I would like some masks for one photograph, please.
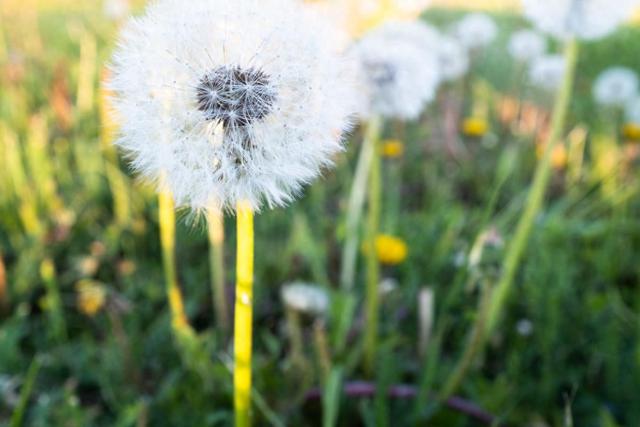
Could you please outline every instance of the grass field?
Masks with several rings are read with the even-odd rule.
[[[388,123],[384,137],[402,139],[404,156],[384,159],[383,232],[403,239],[409,254],[402,264],[382,269],[389,285],[382,296],[376,375],[368,375],[362,364],[364,277],[359,271],[354,293],[338,290],[346,206],[362,134],[357,129],[345,154],[336,159],[337,166],[290,208],[264,212],[256,218],[254,425],[331,426],[475,426],[483,423],[469,414],[468,405],[480,408],[501,423],[517,426],[640,426],[640,206],[639,145],[620,136],[621,118],[593,104],[590,86],[599,72],[614,64],[640,70],[640,29],[628,26],[602,41],[582,45],[563,154],[558,154],[545,207],[538,217],[497,331],[470,362],[455,391],[458,400],[439,400],[467,349],[474,345],[471,332],[481,307],[500,274],[501,263],[523,207],[536,162],[537,145],[548,126],[552,97],[532,88],[504,51],[509,33],[526,25],[520,17],[503,12],[495,16],[502,30],[499,39],[477,60],[465,80],[446,87],[417,123]],[[233,418],[230,338],[215,318],[211,293],[208,238],[204,221],[179,211],[173,252],[187,316],[197,335],[177,346],[165,291],[167,272],[163,269],[158,202],[153,190],[132,177],[111,145],[110,125],[101,114],[100,81],[118,29],[88,3],[38,9],[28,3],[21,9],[0,6],[0,342],[0,422],[12,426],[230,426]],[[324,318],[290,313],[279,297],[282,284],[300,280],[317,283],[331,291],[330,310]],[[225,281],[231,302],[235,237],[234,218],[225,218]],[[478,138],[458,133],[465,116],[483,117],[490,129]],[[435,9],[424,18],[443,28],[461,15],[458,11]],[[434,294],[433,310],[417,303]],[[444,149],[453,140],[456,154]],[[514,109],[522,113],[514,123]]]

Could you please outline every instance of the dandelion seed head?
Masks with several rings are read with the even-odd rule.
[[[457,41],[453,38],[442,35],[439,41],[437,54],[439,63],[441,79],[445,81],[454,81],[466,74],[469,68],[469,57],[464,47]]]
[[[531,64],[529,71],[529,78],[532,84],[542,89],[551,91],[559,88],[563,79],[566,66],[566,59],[561,55],[552,54],[554,55],[544,55],[534,60]]]
[[[632,123],[640,125],[640,96],[636,95],[631,98],[627,102],[625,106],[625,112],[624,110],[626,120],[628,123]]]
[[[588,40],[604,37],[616,29],[622,22],[631,17],[633,10],[638,4],[638,0],[523,0],[524,12],[526,16],[542,30],[558,38],[565,39],[571,37]]]
[[[114,105],[121,130],[117,145],[127,153],[133,167],[143,178],[172,193],[178,206],[201,210],[215,206],[232,212],[239,201],[247,201],[254,210],[287,205],[332,162],[333,156],[343,148],[343,133],[350,128],[356,107],[355,72],[340,50],[331,24],[295,0],[191,0],[187,7],[181,0],[158,0],[151,5],[142,17],[132,19],[124,28],[113,60],[110,86],[114,93]]]
[[[406,120],[415,119],[422,111],[427,103],[434,99],[440,80],[440,74],[434,44],[437,39],[437,34],[425,25],[406,23],[407,27],[403,28],[404,23],[391,23],[382,26],[366,35],[355,44],[350,51],[360,67],[360,71],[364,101],[361,114],[365,117],[375,115]]]
[[[528,63],[545,54],[547,47],[547,42],[544,37],[536,31],[528,30],[521,30],[514,33],[509,40],[508,49],[509,54],[517,61],[524,63]]]
[[[318,285],[300,282],[293,282],[282,287],[281,292],[281,296],[285,304],[292,309],[298,311],[312,315],[322,315],[327,311],[329,304],[329,296],[326,290]]]
[[[596,80],[593,87],[593,94],[594,98],[600,105],[624,108],[627,103],[638,94],[639,83],[637,74],[631,69],[624,67],[611,67],[600,74]]]
[[[466,48],[470,50],[481,48],[487,46],[494,40],[497,35],[497,27],[495,22],[491,17],[484,13],[471,13],[462,18],[453,28],[453,33],[460,43]]]

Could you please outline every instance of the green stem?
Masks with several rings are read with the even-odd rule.
[[[526,247],[536,218],[543,206],[544,199],[551,174],[551,158],[554,149],[562,138],[571,99],[578,56],[578,42],[574,38],[568,42],[565,53],[566,63],[566,70],[562,86],[555,103],[551,127],[544,155],[537,166],[533,182],[524,211],[517,226],[515,234],[507,250],[503,266],[502,276],[492,295],[488,308],[486,334],[490,334],[495,328],[503,306],[507,298]]]
[[[378,145],[382,124],[381,118],[375,117],[371,119],[367,125],[365,137],[361,148],[354,178],[349,198],[346,227],[346,238],[345,245],[342,256],[342,265],[340,282],[343,290],[350,291],[353,289],[355,278],[356,265],[358,246],[358,233],[362,215],[366,195],[367,185],[367,181],[374,153],[374,147]]]
[[[41,364],[37,356],[35,357],[31,363],[27,372],[22,388],[18,405],[12,415],[9,426],[12,427],[17,427],[21,426],[27,407],[30,398],[34,387]]]
[[[576,40],[570,40],[567,45],[565,54],[567,63],[563,84],[555,102],[553,114],[552,127],[548,138],[544,155],[537,165],[532,186],[522,215],[516,229],[514,237],[507,249],[502,275],[497,285],[493,290],[489,289],[483,293],[478,315],[473,326],[469,342],[461,358],[453,372],[447,381],[440,397],[445,399],[454,393],[462,382],[475,357],[483,348],[488,338],[496,325],[509,292],[511,288],[531,233],[535,219],[542,207],[551,172],[551,155],[555,147],[562,136],[570,103],[578,56],[578,44]]]
[[[372,139],[372,155],[369,179],[369,198],[368,202],[367,235],[366,242],[367,246],[366,263],[366,285],[365,304],[366,308],[365,347],[365,369],[370,375],[375,367],[375,359],[377,347],[379,304],[379,293],[380,269],[375,246],[375,242],[379,231],[381,212],[381,195],[382,191],[381,168],[381,160],[378,139]]]

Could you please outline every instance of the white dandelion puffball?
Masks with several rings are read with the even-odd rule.
[[[288,307],[297,311],[313,315],[321,315],[326,312],[329,306],[329,295],[325,289],[316,285],[300,282],[296,282],[283,286],[281,290],[281,296],[284,302]]]
[[[517,61],[524,63],[527,63],[545,54],[547,50],[547,41],[542,35],[535,31],[529,30],[521,30],[514,33],[509,40],[508,49],[509,54]]]
[[[631,99],[637,95],[639,87],[638,75],[633,70],[623,67],[611,67],[600,74],[596,80],[593,87],[593,94],[594,98],[600,105],[607,106],[624,107]]]
[[[631,17],[634,9],[639,4],[638,0],[523,0],[524,13],[538,28],[556,37],[563,39],[574,37],[587,40],[601,38],[612,32],[622,23]]]
[[[360,66],[360,71],[365,100],[361,113],[365,118],[375,115],[406,120],[411,120],[418,117],[428,102],[434,99],[440,80],[440,75],[436,55],[421,47],[409,39],[400,37],[395,31],[386,32],[385,27],[373,31],[357,42],[350,51]]]
[[[455,26],[453,32],[461,44],[470,50],[484,47],[488,45],[494,40],[497,35],[497,25],[491,17],[483,13],[471,13],[462,18]]]
[[[640,96],[636,95],[626,103],[625,108],[625,118],[628,123],[640,124]]]
[[[445,81],[451,81],[456,80],[463,76],[468,71],[470,63],[469,57],[465,48],[453,38],[446,36],[441,36],[440,39],[437,52],[441,77]]]
[[[132,19],[125,28],[113,59],[111,88],[114,92],[114,105],[121,127],[121,136],[116,143],[128,153],[134,169],[160,189],[171,191],[178,205],[200,210],[217,207],[232,211],[239,201],[248,202],[255,211],[265,204],[270,207],[286,205],[331,162],[332,156],[342,150],[342,132],[347,128],[355,108],[355,73],[337,49],[331,25],[294,0],[190,0],[187,8],[182,0],[159,0],[149,7],[144,17]]]
[[[529,71],[529,76],[532,83],[538,87],[547,90],[556,90],[561,86],[566,68],[566,61],[564,56],[555,54],[542,56],[534,60],[531,65]]]
[[[129,15],[130,11],[130,7],[129,0],[105,0],[103,7],[105,15],[110,19],[115,20],[119,20],[125,18]]]

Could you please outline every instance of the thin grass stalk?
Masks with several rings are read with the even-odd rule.
[[[105,173],[111,192],[113,200],[113,209],[117,225],[125,227],[131,222],[131,204],[127,179],[119,167],[118,155],[113,143],[114,138],[116,131],[116,126],[111,114],[111,93],[106,87],[106,82],[109,76],[108,71],[104,70],[102,77],[102,83],[100,89],[100,94],[99,105],[101,125],[100,140],[100,144],[105,165]]]
[[[234,399],[235,427],[247,427],[251,425],[250,411],[251,405],[251,379],[253,298],[254,231],[253,211],[247,203],[242,202],[237,205],[237,241],[236,282],[234,337]]]
[[[4,261],[4,255],[0,250],[0,312],[4,311],[9,308],[10,302],[10,296],[9,291],[7,285],[7,280],[6,269]]]
[[[56,275],[55,266],[52,260],[47,258],[41,263],[40,274],[45,286],[46,290],[47,311],[51,321],[51,331],[53,339],[58,343],[64,343],[67,339],[67,327],[63,311],[61,294]]]
[[[382,120],[378,117],[374,117],[368,122],[364,140],[361,148],[348,203],[348,207],[346,225],[346,238],[342,258],[340,283],[343,290],[350,291],[354,288],[358,248],[358,240],[359,231],[367,189],[367,183],[370,173],[371,163],[374,156],[374,150],[379,141],[382,125]]]
[[[159,193],[159,220],[162,254],[162,258],[165,280],[166,291],[171,313],[171,323],[175,334],[179,336],[185,334],[190,328],[185,312],[183,298],[178,283],[176,268],[175,251],[175,208],[172,195],[166,192]]]
[[[567,44],[565,53],[566,63],[566,70],[562,86],[555,103],[554,108],[551,129],[544,154],[536,169],[533,182],[525,208],[517,226],[515,234],[507,250],[501,278],[492,294],[488,309],[486,332],[490,334],[494,329],[513,283],[515,275],[519,266],[527,244],[536,218],[543,206],[544,199],[551,174],[551,167],[552,153],[562,138],[571,99],[578,57],[578,40],[572,39]]]
[[[215,314],[218,326],[226,337],[229,331],[230,326],[229,321],[229,313],[226,294],[225,285],[224,252],[224,242],[225,238],[224,227],[224,220],[223,211],[214,207],[207,211],[208,233],[210,248],[209,254],[210,276],[212,291],[213,305],[215,308]]]
[[[578,56],[578,44],[576,40],[570,40],[567,45],[565,53],[567,65],[562,87],[555,101],[551,131],[548,138],[544,155],[539,162],[536,169],[533,182],[524,210],[516,229],[515,235],[508,247],[503,265],[503,271],[500,280],[495,288],[483,294],[477,317],[470,336],[469,342],[463,354],[446,383],[440,396],[443,401],[455,392],[464,379],[476,356],[484,348],[486,341],[494,329],[513,282],[516,272],[518,268],[536,218],[542,206],[551,171],[551,155],[562,136],[570,103]]]
[[[372,144],[372,155],[369,179],[369,191],[366,246],[366,281],[365,304],[366,316],[364,344],[365,348],[365,369],[370,375],[375,367],[375,361],[377,349],[379,305],[379,295],[380,267],[375,246],[376,238],[379,233],[381,210],[382,181],[381,176],[381,160],[379,146],[379,138],[374,138]]]
[[[31,363],[25,377],[25,379],[21,389],[19,402],[11,417],[9,424],[9,427],[19,427],[23,425],[24,416],[27,411],[29,400],[31,397],[33,390],[41,365],[40,359],[36,356]]]
[[[94,83],[96,73],[97,55],[97,49],[95,37],[88,32],[84,32],[80,42],[80,58],[77,93],[77,108],[80,113],[86,113],[92,110],[95,96]]]

